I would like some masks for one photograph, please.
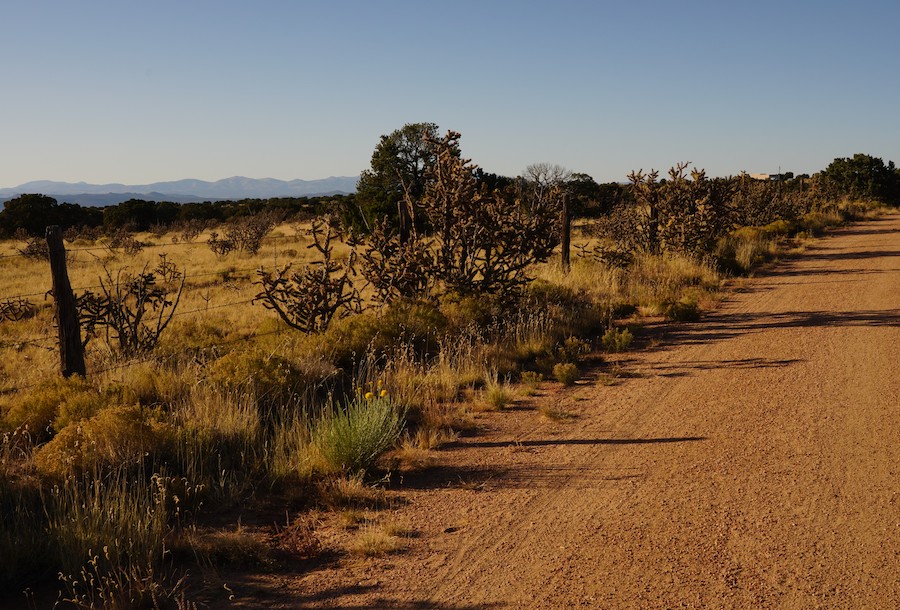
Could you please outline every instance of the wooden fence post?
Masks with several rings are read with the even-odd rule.
[[[568,192],[563,192],[561,200],[561,210],[560,214],[561,220],[561,230],[560,234],[561,250],[561,267],[564,272],[568,273],[570,269],[571,231],[572,218],[570,201]]]
[[[46,233],[52,277],[52,287],[55,303],[55,314],[58,330],[61,370],[64,377],[69,377],[74,374],[86,376],[86,370],[78,316],[75,300],[68,276],[66,264],[66,254],[61,231],[57,224],[46,228]]]

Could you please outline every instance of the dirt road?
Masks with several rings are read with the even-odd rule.
[[[613,387],[591,380],[569,393],[551,390],[512,413],[492,414],[485,419],[486,432],[446,450],[447,468],[403,481],[403,496],[409,501],[394,516],[417,532],[405,553],[387,558],[344,560],[283,583],[282,607],[403,608],[873,608],[900,608],[900,263],[900,214],[880,220],[858,225],[816,242],[805,254],[748,283],[699,323],[672,325],[657,347],[628,355],[621,367],[632,374]],[[542,401],[575,416],[568,420],[541,419],[533,408]]]

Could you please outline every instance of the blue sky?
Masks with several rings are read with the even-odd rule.
[[[815,2],[467,1],[177,1],[132,2],[5,0],[0,7],[0,188],[39,179],[136,184],[186,178],[213,180],[233,176],[316,179],[334,175],[354,175],[366,168],[379,137],[409,122],[428,121],[462,133],[463,154],[488,171],[517,176],[530,163],[549,162],[589,174],[599,181],[623,180],[631,169],[665,168],[687,160],[715,175],[771,171],[813,172],[824,168],[833,158],[861,152],[900,162],[900,1]]]

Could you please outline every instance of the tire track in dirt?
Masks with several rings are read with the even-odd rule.
[[[590,382],[572,391],[538,398],[577,415],[575,421],[536,423],[531,412],[490,416],[491,429],[447,452],[446,483],[418,486],[414,481],[405,492],[410,502],[396,514],[422,532],[407,554],[386,560],[362,561],[309,575],[296,582],[298,607],[391,608],[900,608],[900,321],[900,214],[848,228],[820,241],[805,254],[752,281],[699,323],[670,326],[660,348],[628,355],[624,367],[636,375],[613,388]],[[454,476],[473,478],[478,485],[453,485]]]

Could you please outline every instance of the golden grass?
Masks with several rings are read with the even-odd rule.
[[[398,552],[406,546],[403,539],[407,534],[407,530],[395,523],[390,522],[383,524],[371,523],[361,527],[357,536],[350,548],[355,553],[367,557],[378,557]]]

